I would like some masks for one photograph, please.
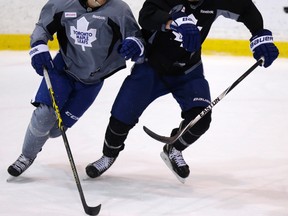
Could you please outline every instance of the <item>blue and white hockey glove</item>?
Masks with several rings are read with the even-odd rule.
[[[181,34],[182,36],[183,44],[183,48],[190,52],[194,52],[198,50],[201,46],[201,38],[200,33],[197,27],[192,19],[186,15],[185,11],[185,7],[182,7],[177,10],[171,12],[172,22],[170,25],[170,29]]]
[[[119,45],[118,51],[121,56],[127,60],[131,58],[131,60],[136,62],[138,59],[144,55],[144,46],[140,39],[139,39],[135,37],[129,37],[125,38],[120,46]]]
[[[49,50],[48,46],[42,41],[38,41],[33,44],[32,43],[32,47],[29,53],[29,54],[31,58],[31,64],[36,71],[40,76],[43,76],[43,67],[46,67],[48,71],[52,69],[53,69],[53,64],[51,56]]]
[[[263,56],[264,58],[264,64],[263,64],[265,68],[269,67],[278,56],[279,54],[278,48],[274,45],[273,41],[273,37],[271,31],[264,29],[263,29],[250,39],[250,47],[252,52],[255,59],[258,60]]]

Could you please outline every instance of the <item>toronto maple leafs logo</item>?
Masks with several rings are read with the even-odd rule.
[[[96,36],[96,29],[88,29],[89,22],[87,21],[85,17],[83,17],[77,21],[77,26],[76,28],[73,26],[70,27],[70,37],[74,39],[76,45],[80,45],[81,46],[83,51],[85,51],[85,47],[92,47],[91,43],[97,39]]]

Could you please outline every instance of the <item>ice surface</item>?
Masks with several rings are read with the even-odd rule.
[[[213,110],[213,120],[210,130],[196,143],[184,152],[184,156],[190,167],[191,173],[185,184],[181,184],[161,160],[159,155],[163,145],[147,136],[142,129],[143,124],[160,134],[168,135],[171,129],[180,123],[180,109],[170,95],[158,99],[145,111],[139,123],[131,132],[126,142],[126,147],[110,170],[100,178],[92,180],[87,177],[84,170],[87,164],[97,159],[101,156],[104,133],[107,125],[113,100],[125,76],[129,74],[131,63],[127,62],[129,67],[108,79],[94,104],[72,129],[67,134],[87,202],[91,206],[102,204],[100,215],[105,216],[225,216],[288,216],[288,86],[288,59],[279,59],[268,69],[259,67],[223,99]],[[7,168],[20,154],[24,134],[33,109],[29,102],[36,91],[41,78],[35,73],[30,65],[30,58],[26,52],[15,52],[1,51],[0,56],[0,94],[1,128],[0,163],[0,216],[26,216],[68,216],[85,215],[81,203],[65,149],[62,138],[49,140],[33,164],[22,176],[7,182],[8,177]],[[207,78],[210,83],[212,98],[217,97],[256,61],[251,57],[203,56],[203,60]]]

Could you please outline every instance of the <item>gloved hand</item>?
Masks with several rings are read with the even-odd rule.
[[[190,52],[194,52],[198,50],[201,46],[201,38],[200,33],[197,27],[191,18],[188,17],[185,12],[185,7],[182,7],[177,10],[171,12],[172,22],[170,25],[170,29],[181,34],[182,36],[183,44],[183,48]]]
[[[40,76],[43,76],[43,67],[46,67],[48,71],[49,70],[53,69],[54,66],[53,65],[52,59],[47,45],[42,41],[38,41],[33,44],[32,43],[32,47],[29,53],[29,54],[31,58],[31,63],[33,67]]]
[[[252,52],[255,59],[258,60],[263,56],[264,58],[264,66],[265,68],[269,67],[278,56],[279,54],[278,48],[274,45],[273,41],[273,37],[271,31],[264,29],[263,29],[250,39],[250,47]]]
[[[138,59],[139,58],[143,56],[144,52],[144,46],[141,41],[138,38],[134,37],[129,37],[125,38],[120,46],[119,45],[118,51],[121,56],[127,60],[131,58],[132,61],[137,61]]]

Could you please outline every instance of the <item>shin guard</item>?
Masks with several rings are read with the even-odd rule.
[[[106,130],[105,139],[103,149],[103,154],[108,157],[116,157],[120,154],[118,153],[123,150],[125,145],[124,142],[125,141],[132,126],[126,124],[118,120],[111,116],[110,119],[109,124]]]

